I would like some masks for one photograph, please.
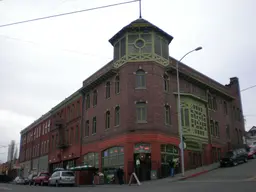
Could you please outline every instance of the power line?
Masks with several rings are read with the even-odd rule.
[[[74,50],[63,48],[56,46],[55,48],[60,50],[63,51],[67,52],[74,53],[78,54],[83,55],[94,57],[100,59],[98,58],[105,59],[109,59],[111,60],[112,58],[104,56],[93,54],[82,52],[75,50]],[[6,39],[10,39],[16,41],[20,41],[22,42],[31,44],[39,46],[44,46],[44,45],[44,44],[40,43],[41,42],[36,42],[32,41],[19,38],[3,35],[0,34],[0,37],[2,37]],[[51,48],[55,47],[51,45]],[[45,43],[45,46],[47,45]]]
[[[120,3],[105,5],[106,6],[102,6],[86,9],[70,12],[63,13],[49,16],[43,17],[27,20],[17,22],[1,25],[0,24],[0,28],[3,27],[4,27],[20,24],[32,22],[42,20],[53,18],[64,16],[68,15],[75,14],[83,12],[95,10],[100,9],[112,7],[121,5],[128,4],[140,1],[138,0],[131,0],[133,1],[128,1]]]
[[[251,86],[247,88],[241,90],[240,92],[245,91],[249,89],[251,89],[255,87],[256,87],[256,85],[252,85],[254,86]]]

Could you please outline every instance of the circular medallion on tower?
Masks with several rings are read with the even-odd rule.
[[[144,40],[140,39],[137,39],[135,42],[135,46],[138,48],[142,48],[146,45],[145,44]]]

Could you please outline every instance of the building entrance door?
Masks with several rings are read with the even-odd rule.
[[[138,177],[140,181],[144,181],[152,179],[151,178],[151,148],[150,144],[144,143],[138,143],[140,144],[136,144],[134,148],[134,165],[136,174]]]

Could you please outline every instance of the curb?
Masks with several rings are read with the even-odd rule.
[[[206,170],[196,173],[183,177],[176,180],[177,181],[183,181],[188,179],[191,178],[199,176],[203,174],[205,174],[214,170],[218,169],[218,167],[208,170]]]

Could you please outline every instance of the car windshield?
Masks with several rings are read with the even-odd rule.
[[[74,173],[72,172],[62,172],[62,176],[74,176]]]
[[[49,174],[47,173],[41,173],[40,176],[49,176]]]
[[[232,157],[234,155],[232,151],[230,151],[226,153],[225,156],[226,157]]]

